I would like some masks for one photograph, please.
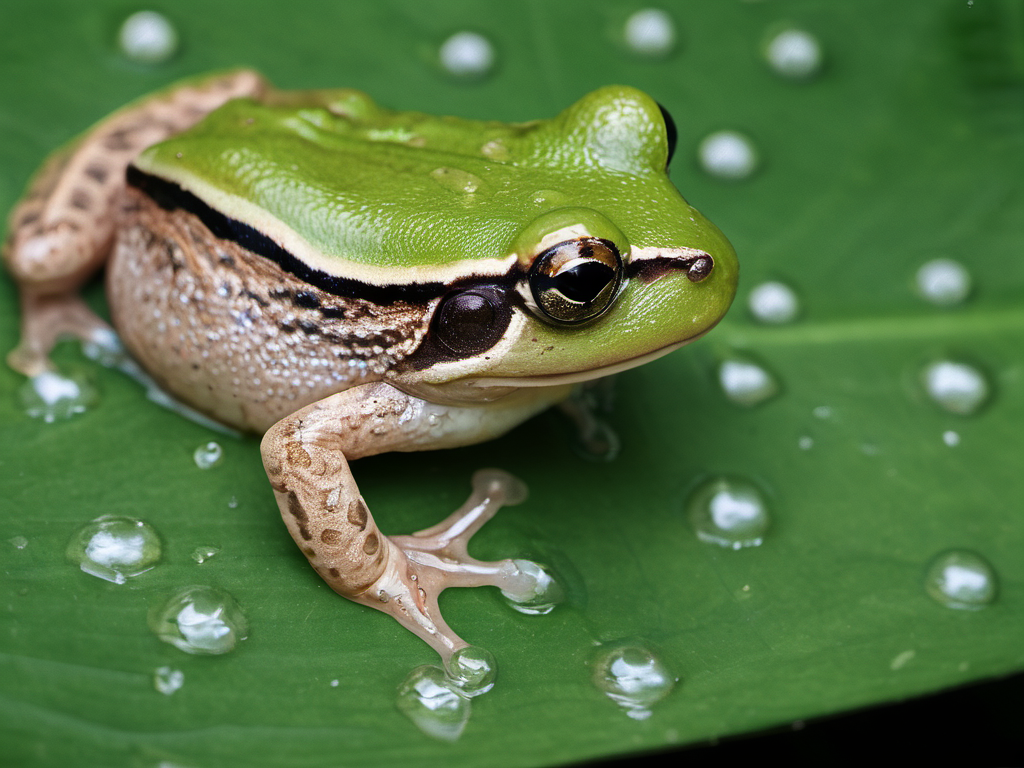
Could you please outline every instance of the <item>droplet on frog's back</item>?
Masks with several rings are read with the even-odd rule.
[[[247,620],[233,597],[222,590],[202,585],[193,585],[178,590],[165,602],[154,607],[149,616],[149,628],[162,640],[188,653],[214,655],[227,653],[234,649],[237,643],[246,638]]]
[[[651,715],[653,706],[666,697],[676,685],[676,679],[658,656],[648,649],[639,645],[621,645],[602,652],[594,661],[592,680],[595,687],[623,708],[628,716],[637,720],[643,720]]]
[[[432,170],[429,176],[451,191],[468,195],[475,193],[479,188],[481,184],[480,178],[473,174],[460,169],[443,166]]]
[[[947,607],[965,610],[977,610],[985,607],[995,600],[997,589],[997,577],[994,569],[982,556],[969,550],[955,549],[941,553],[932,560],[927,569],[925,577],[925,588],[930,597]]]
[[[161,557],[161,542],[154,528],[147,523],[134,518],[109,515],[104,515],[92,521],[78,530],[67,545],[66,556],[86,573],[117,584],[123,584],[127,579],[148,571],[158,563]]]
[[[439,667],[423,665],[413,670],[398,689],[397,702],[398,709],[426,734],[439,740],[453,742],[462,735],[471,713],[471,700],[460,692],[457,685]]]
[[[686,502],[686,514],[699,540],[726,548],[735,549],[761,545],[770,524],[770,517],[768,505],[761,491],[749,480],[736,477],[716,477],[701,483],[689,496]]]

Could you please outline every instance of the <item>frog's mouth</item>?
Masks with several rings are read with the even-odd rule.
[[[712,329],[708,328],[693,337],[667,345],[654,351],[589,370],[533,376],[483,377],[471,379],[468,383],[475,388],[511,388],[560,386],[585,382],[613,375],[650,362],[670,353],[700,338]]]

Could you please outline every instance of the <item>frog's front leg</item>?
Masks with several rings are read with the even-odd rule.
[[[289,531],[314,568],[335,591],[352,600],[388,613],[434,648],[448,665],[453,653],[468,645],[442,620],[436,599],[446,587],[493,585],[514,596],[529,597],[537,588],[537,579],[513,561],[481,562],[467,555],[467,540],[504,504],[515,504],[525,498],[525,488],[511,476],[494,469],[476,473],[473,492],[468,501],[444,522],[411,536],[383,536],[364,502],[349,468],[348,460],[389,451],[410,451],[466,445],[493,438],[568,395],[568,386],[523,391],[493,403],[459,407],[437,405],[415,398],[381,382],[352,388],[311,405],[278,422],[263,438],[262,453],[265,467]]]

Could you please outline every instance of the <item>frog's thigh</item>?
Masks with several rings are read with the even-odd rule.
[[[389,613],[439,651],[444,659],[464,643],[445,625],[436,608],[437,593],[445,587],[487,583],[504,586],[492,568],[491,578],[468,577],[454,560],[424,566],[421,554],[408,558],[407,536],[391,540],[381,533],[362,498],[348,466],[348,459],[391,451],[411,451],[471,444],[495,437],[566,396],[568,387],[536,392],[536,396],[472,407],[439,406],[422,401],[381,382],[355,387],[313,404],[278,422],[263,438],[262,449],[264,464],[288,530],[319,574],[338,594]],[[482,502],[489,510],[478,515],[477,529],[502,502],[501,498]],[[437,535],[442,557],[458,549]],[[476,565],[476,561],[456,554],[455,560]],[[461,542],[463,556],[465,539],[473,531],[467,531]]]
[[[47,355],[58,337],[67,334],[95,340],[97,332],[108,332],[107,326],[74,295],[81,284],[103,264],[110,250],[116,224],[118,202],[125,185],[125,168],[141,150],[188,128],[229,99],[261,94],[267,85],[252,71],[239,71],[171,88],[130,105],[98,124],[73,145],[52,155],[33,179],[25,195],[12,212],[7,230],[11,233],[3,254],[5,263],[19,285],[22,303],[22,341],[9,358],[11,366],[30,376],[49,367]]]

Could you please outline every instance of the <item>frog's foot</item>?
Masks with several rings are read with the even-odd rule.
[[[8,354],[7,361],[11,368],[31,378],[55,369],[48,356],[58,340],[65,337],[77,337],[84,342],[106,347],[116,342],[116,335],[112,328],[100,318],[75,294],[36,296],[25,292],[22,297],[22,323],[20,343]]]

